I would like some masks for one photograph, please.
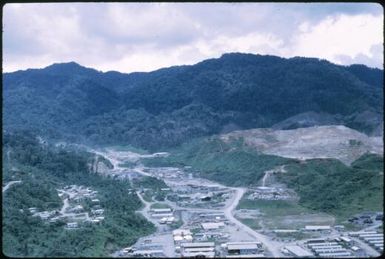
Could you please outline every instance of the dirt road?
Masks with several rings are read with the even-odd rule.
[[[10,181],[10,183],[9,181],[5,187],[4,187],[2,191],[3,193],[9,189],[13,184],[21,183],[23,181]]]

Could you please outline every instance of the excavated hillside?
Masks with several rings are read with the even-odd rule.
[[[344,163],[349,165],[365,153],[370,153],[383,154],[383,137],[371,137],[347,127],[338,125],[339,126],[319,126],[289,130],[259,129],[236,131],[219,136],[223,141],[228,142],[242,138],[245,144],[256,149],[259,152],[266,154],[275,155],[290,158],[300,159],[325,158],[334,158],[338,159]]]

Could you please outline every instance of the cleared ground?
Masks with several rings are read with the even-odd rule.
[[[236,131],[221,136],[221,139],[228,142],[229,141],[243,138],[246,145],[254,148],[262,153],[290,158],[301,159],[324,158],[336,158],[346,164],[351,163],[367,152],[383,154],[383,142],[381,137],[369,137],[364,134],[344,126],[315,126],[317,127],[301,128],[290,130],[257,129]]]

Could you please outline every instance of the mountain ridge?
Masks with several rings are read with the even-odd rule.
[[[238,55],[248,56],[253,56],[270,57],[289,60],[290,59],[305,59],[317,61],[321,61],[329,63],[335,65],[343,67],[348,68],[352,71],[356,71],[356,73],[359,73],[361,69],[368,69],[372,71],[381,71],[381,69],[374,67],[370,67],[364,64],[355,63],[348,65],[339,65],[327,60],[313,57],[308,57],[296,56],[288,58],[271,55],[254,54],[250,53],[234,52],[227,52],[229,53],[224,53],[218,58],[211,58],[200,61],[194,64],[188,65],[175,65],[164,67],[149,71],[140,71],[124,72],[116,70],[110,70],[104,71],[98,70],[94,68],[83,65],[75,61],[60,62],[56,62],[41,68],[28,68],[23,70],[19,70],[8,72],[4,72],[3,75],[8,74],[19,72],[23,72],[37,70],[43,70],[53,66],[58,66],[56,67],[71,65],[85,69],[93,70],[97,72],[105,74],[108,73],[117,73],[126,75],[135,74],[142,74],[155,72],[160,70],[171,69],[169,68],[188,67],[193,66],[199,64],[203,62],[212,61],[233,56]]]
[[[288,59],[275,56],[232,53],[227,53],[218,58],[205,60],[193,65],[174,66],[149,72],[136,72],[127,74],[114,71],[103,72],[90,68],[86,68],[74,62],[54,64],[43,69],[34,69],[3,74],[4,118],[5,128],[17,128],[30,129],[43,133],[100,144],[126,143],[148,148],[177,145],[191,138],[218,133],[228,128],[226,125],[241,129],[269,127],[303,113],[327,114],[340,123],[369,134],[378,129],[382,122],[383,110],[383,78],[381,70],[358,65],[346,67],[333,64],[325,60],[297,57]]]

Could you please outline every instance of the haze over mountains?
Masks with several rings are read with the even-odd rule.
[[[175,146],[193,138],[238,130],[256,128],[292,129],[320,125],[343,125],[373,136],[383,134],[383,70],[369,68],[363,65],[339,66],[324,60],[297,57],[288,59],[278,57],[235,53],[229,53],[219,58],[206,60],[191,66],[179,66],[161,69],[153,72],[124,74],[117,72],[102,73],[92,69],[83,67],[73,62],[60,64],[54,64],[43,69],[32,69],[3,74],[3,124],[5,130],[20,129],[27,129],[51,138],[98,145],[127,144],[152,150],[159,150],[163,147]]]

